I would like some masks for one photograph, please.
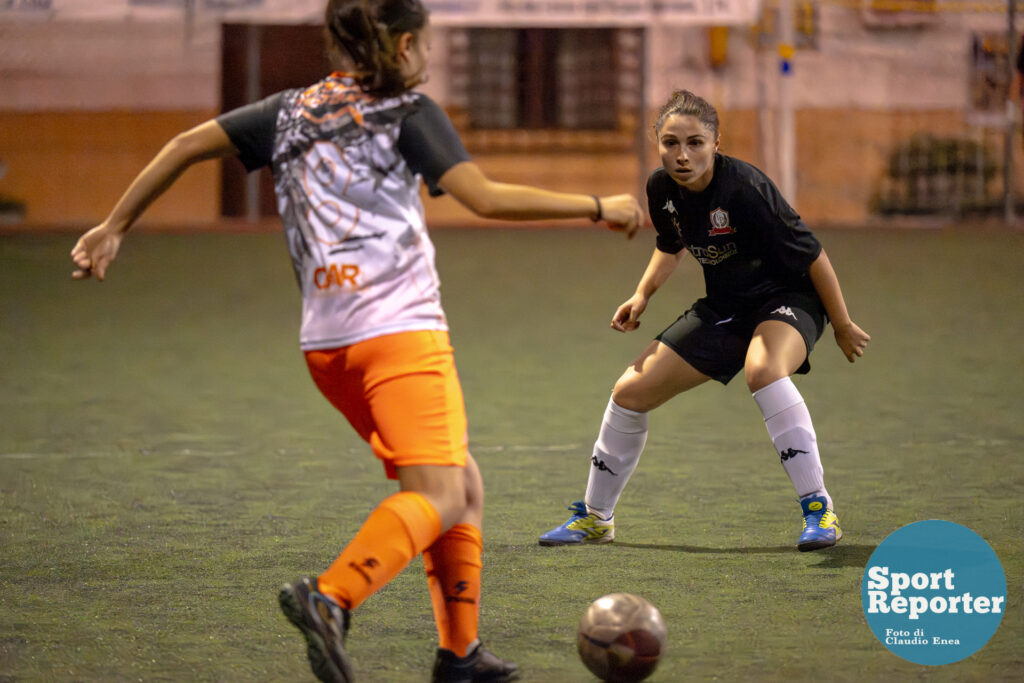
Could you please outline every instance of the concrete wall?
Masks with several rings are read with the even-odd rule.
[[[0,159],[8,169],[0,184],[0,194],[27,202],[27,223],[46,225],[99,221],[133,177],[173,134],[216,114],[220,105],[220,27],[215,21],[200,16],[190,27],[179,21],[0,21]],[[936,15],[928,28],[866,29],[857,11],[825,4],[822,8],[818,49],[800,50],[794,59],[794,98],[797,109],[797,208],[809,221],[862,222],[868,219],[888,152],[914,130],[975,135],[966,117],[970,31],[1002,29],[1006,20],[1000,13]],[[707,29],[654,27],[647,34],[647,120],[675,88],[685,87],[707,96],[722,112],[723,152],[748,159],[778,178],[775,120],[779,73],[774,49],[759,46],[748,28],[730,29],[727,62],[720,69],[709,69]],[[653,168],[658,159],[652,142],[641,161],[636,154],[478,155],[477,161],[496,178],[589,192],[638,192],[642,166]],[[219,214],[219,172],[210,162],[191,171],[144,217],[148,222],[170,224],[214,221]],[[431,80],[424,89],[444,104],[447,98],[445,73],[446,35],[442,29],[435,40]],[[470,215],[449,200],[427,202],[434,222],[464,222]]]
[[[202,111],[135,112],[116,111],[0,112],[0,157],[6,166],[6,175],[0,182],[0,194],[19,199],[27,204],[26,223],[49,226],[76,225],[96,223],[106,215],[134,177],[172,136],[207,119],[214,112]],[[189,170],[167,193],[151,206],[144,217],[147,222],[178,225],[211,222],[219,217],[220,175],[216,164],[206,163]]]

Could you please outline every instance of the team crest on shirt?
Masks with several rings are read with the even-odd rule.
[[[729,224],[729,213],[721,208],[717,208],[710,213],[711,228],[708,234],[710,236],[717,236],[729,234],[733,234],[737,231]]]

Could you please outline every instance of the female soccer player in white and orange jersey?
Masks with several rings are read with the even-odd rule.
[[[634,294],[615,311],[610,325],[619,332],[635,331],[651,297],[665,283],[687,251],[702,265],[707,293],[654,339],[616,381],[592,452],[585,499],[570,504],[570,519],[540,536],[539,544],[549,546],[609,542],[614,536],[614,509],[641,456],[648,433],[648,413],[669,400],[712,379],[725,384],[741,370],[800,501],[805,524],[796,544],[801,552],[834,546],[842,534],[826,487],[811,416],[790,375],[809,372],[809,354],[830,321],[839,347],[850,362],[862,355],[871,337],[851,320],[835,272],[822,246],[764,173],[746,162],[719,153],[719,118],[712,104],[684,89],[673,94],[660,111],[655,128],[662,165],[650,175],[647,185],[648,209],[657,232],[655,250]]]
[[[323,681],[350,681],[354,674],[343,644],[351,612],[422,552],[440,641],[433,672],[434,681],[507,681],[518,677],[517,666],[486,651],[477,636],[481,565],[483,484],[476,464],[467,450],[466,414],[439,295],[439,283],[419,195],[421,177],[432,194],[448,193],[479,216],[518,220],[590,217],[632,237],[643,217],[638,202],[628,194],[596,198],[492,181],[471,161],[446,115],[433,101],[411,89],[424,81],[431,38],[427,12],[420,0],[329,0],[326,10],[326,36],[339,70],[309,88],[285,91],[211,120],[173,138],[134,181],[106,219],[82,236],[72,251],[76,278],[103,278],[127,231],[147,206],[164,192],[187,167],[200,160],[237,155],[249,170],[271,166],[280,212],[302,297],[301,346],[315,384],[367,442],[401,490],[381,501],[331,566],[321,574],[284,585],[278,598],[285,615],[305,635],[312,671]]]

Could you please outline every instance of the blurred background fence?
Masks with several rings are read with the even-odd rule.
[[[656,110],[677,87],[705,95],[722,113],[722,152],[750,160],[773,176],[805,218],[816,223],[860,225],[905,216],[1005,215],[1022,189],[1019,91],[1017,8],[1004,2],[915,0],[717,0],[713,2],[428,0],[436,27],[430,81],[422,88],[447,109],[476,160],[496,178],[593,193],[642,191],[643,178],[659,163],[650,128]],[[79,225],[100,219],[136,173],[173,133],[282,88],[307,84],[328,72],[319,25],[324,0],[0,0],[0,214],[6,222],[33,227]],[[196,168],[148,212],[146,221],[173,225],[213,223],[225,216],[256,221],[274,214],[272,191],[266,174],[247,178],[233,162]],[[448,199],[427,202],[434,225],[473,223],[473,217]]]

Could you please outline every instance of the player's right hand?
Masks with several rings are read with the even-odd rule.
[[[99,282],[104,280],[106,269],[116,256],[124,236],[123,233],[110,229],[104,223],[86,232],[77,242],[71,252],[71,257],[78,269],[71,274],[74,279],[86,279],[94,275]]]
[[[640,324],[639,318],[647,307],[647,299],[640,294],[634,294],[631,298],[618,307],[611,321],[611,328],[621,332],[626,332],[634,330],[638,328]]]
[[[612,230],[624,232],[628,240],[632,239],[643,223],[644,215],[639,203],[632,195],[626,194],[605,196],[600,197],[602,213],[602,220],[606,222]]]

